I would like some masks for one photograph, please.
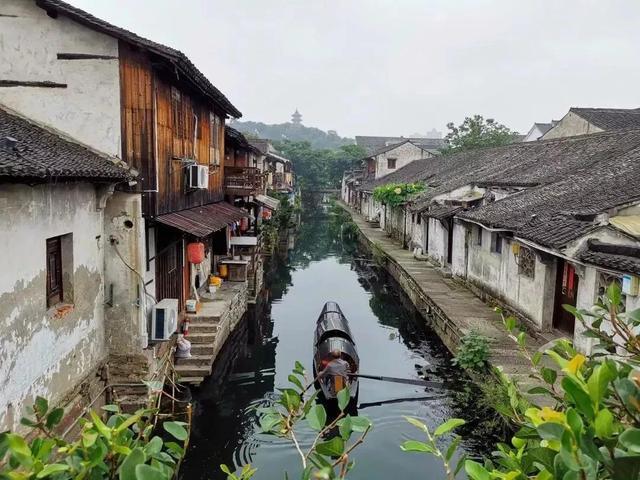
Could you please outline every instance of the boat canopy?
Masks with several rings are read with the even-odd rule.
[[[331,352],[337,350],[343,353],[348,358],[344,358],[350,362],[352,372],[357,372],[359,364],[359,358],[354,344],[350,341],[344,338],[336,337],[330,337],[318,344],[316,351],[316,361],[318,365],[321,365],[323,360],[327,362],[332,359]]]
[[[322,342],[329,338],[334,337],[342,338],[347,340],[353,344],[355,344],[352,334],[347,321],[338,304],[334,302],[327,302],[324,307],[317,321],[314,344],[317,346]]]

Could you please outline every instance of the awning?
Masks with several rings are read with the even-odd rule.
[[[456,205],[437,205],[432,207],[427,211],[423,211],[422,214],[424,217],[428,217],[436,219],[441,221],[454,216],[457,213],[463,209],[463,207]]]
[[[254,198],[255,201],[260,204],[270,209],[271,210],[275,210],[279,207],[280,201],[272,197],[264,195],[256,195]]]
[[[249,216],[249,213],[230,204],[225,202],[218,202],[180,211],[162,215],[155,218],[156,221],[198,237],[205,237],[217,231],[222,229],[229,224]]]

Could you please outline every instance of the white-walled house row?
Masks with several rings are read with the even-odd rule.
[[[109,281],[105,274],[105,258],[110,247],[109,224],[113,219],[106,214],[110,202],[130,195],[113,190],[118,184],[131,182],[131,175],[120,163],[34,123],[4,107],[0,107],[0,220],[0,261],[4,272],[0,279],[0,321],[3,326],[0,337],[0,430],[17,428],[25,406],[31,404],[38,394],[55,404],[64,400],[74,402],[74,388],[83,381],[86,385],[84,395],[96,394],[92,387],[99,380],[99,370],[108,355],[107,328],[104,312],[105,286]]]
[[[581,327],[561,305],[567,304],[583,308],[592,306],[609,282],[615,281],[628,288],[625,298],[626,309],[637,308],[640,302],[636,287],[640,276],[640,195],[637,190],[640,179],[640,130],[623,130],[470,151],[413,163],[383,178],[363,183],[360,189],[361,198],[370,196],[375,187],[387,183],[423,182],[426,190],[405,205],[391,209],[384,205],[361,207],[363,215],[379,214],[382,228],[408,248],[421,250],[436,266],[460,280],[485,300],[505,306],[535,330],[573,337],[580,348],[589,349],[589,342],[580,335]]]

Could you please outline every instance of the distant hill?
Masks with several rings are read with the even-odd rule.
[[[355,143],[354,139],[339,137],[335,131],[326,132],[320,129],[313,127],[307,127],[303,125],[289,122],[280,124],[266,124],[261,122],[245,121],[233,121],[229,124],[234,128],[249,136],[269,139],[275,141],[289,140],[296,141],[308,141],[314,149],[335,149],[341,146]]]

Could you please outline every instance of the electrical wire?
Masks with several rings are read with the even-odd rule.
[[[136,270],[124,259],[119,250],[115,241],[110,242],[117,255],[126,267],[134,273],[140,280],[145,295],[152,299],[154,304],[158,303],[155,297],[148,292],[146,286],[144,278],[140,273]]]

